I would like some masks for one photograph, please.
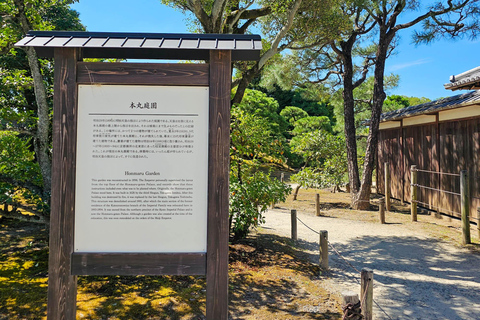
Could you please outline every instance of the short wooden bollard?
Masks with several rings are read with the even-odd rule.
[[[479,239],[480,237],[480,207],[477,207],[477,235]]]
[[[416,165],[412,165],[411,168],[411,217],[412,221],[417,221],[417,186],[416,188],[417,180],[417,176]]]
[[[361,320],[362,319],[361,310],[360,300],[357,294],[353,292],[349,291],[345,292],[342,292],[343,302],[343,309],[342,307],[344,314],[343,319],[357,320]]]
[[[382,197],[379,201],[379,219],[381,224],[385,224],[385,199],[383,198]]]
[[[291,237],[293,240],[297,240],[297,214],[296,210],[292,209],[291,212]]]
[[[319,264],[321,268],[327,270],[328,268],[328,231],[324,230],[320,231],[319,256]]]
[[[462,232],[462,245],[471,244],[470,228],[470,224],[469,213],[470,209],[469,194],[469,190],[468,175],[466,170],[462,170],[460,173],[460,183],[461,205],[461,210]]]
[[[283,184],[284,180],[284,173],[282,172],[280,178],[280,180]]]
[[[320,210],[320,196],[317,192],[315,199],[316,215],[316,216],[320,216],[321,215]]]
[[[391,185],[390,172],[388,166],[388,162],[385,162],[384,164],[385,180],[385,200],[386,210],[389,211],[391,210]]]
[[[373,270],[365,268],[361,272],[361,293],[360,297],[362,304],[361,308],[363,316],[365,320],[373,320]]]

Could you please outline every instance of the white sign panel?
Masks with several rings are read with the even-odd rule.
[[[78,120],[74,249],[78,252],[206,252],[207,224],[208,141],[208,114],[209,96],[208,87],[165,87],[121,85],[78,85]]]

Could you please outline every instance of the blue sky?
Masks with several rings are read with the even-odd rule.
[[[394,73],[400,75],[400,83],[398,88],[387,93],[410,96],[423,97],[434,99],[460,94],[465,91],[452,91],[444,89],[443,84],[448,82],[450,75],[456,75],[480,65],[480,59],[477,52],[480,48],[480,39],[472,41],[465,39],[454,41],[439,40],[429,45],[415,46],[411,44],[410,30],[404,30],[401,34],[397,54],[387,60],[386,73]],[[136,32],[181,33],[189,32],[187,16],[181,12],[170,8],[161,4],[160,0],[138,0],[134,1],[114,0],[81,0],[72,7],[80,13],[80,19],[89,31]]]

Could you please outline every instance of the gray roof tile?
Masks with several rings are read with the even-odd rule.
[[[387,121],[398,120],[409,117],[425,114],[434,113],[443,110],[452,109],[477,102],[480,103],[480,90],[478,91],[474,91],[434,101],[429,102],[422,104],[388,112],[382,114],[381,118],[381,122]]]
[[[88,32],[48,31],[31,31],[15,45],[20,47],[25,46],[34,47],[40,57],[53,57],[54,48],[65,47],[82,48],[84,58],[121,58],[152,59],[176,59],[180,60],[189,59],[205,60],[209,58],[209,50],[232,50],[232,60],[259,60],[262,45],[260,36],[254,35],[208,34],[172,34],[150,33],[122,33]]]

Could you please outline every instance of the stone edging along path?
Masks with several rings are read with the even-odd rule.
[[[357,269],[369,268],[374,270],[374,299],[381,308],[374,304],[374,320],[390,319],[420,319],[425,320],[444,319],[449,320],[480,319],[480,256],[437,239],[430,237],[421,231],[395,224],[383,224],[326,217],[320,217],[299,213],[297,217],[314,230],[327,230],[330,243]],[[360,292],[359,274],[329,248],[329,278],[327,282],[330,291],[337,294],[346,291]],[[271,209],[265,215],[266,223],[261,227],[268,233],[273,233],[290,238],[290,211]],[[313,262],[318,263],[318,249],[319,235],[306,227],[301,223],[297,223],[298,242],[311,256]]]

